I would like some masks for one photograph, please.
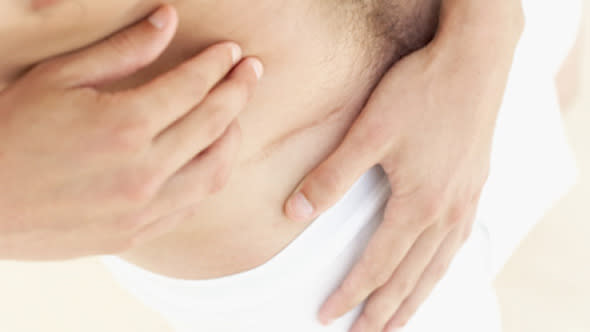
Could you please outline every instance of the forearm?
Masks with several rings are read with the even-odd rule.
[[[442,0],[442,4],[439,30],[433,44],[439,54],[450,56],[447,60],[460,59],[462,67],[468,70],[472,69],[470,65],[474,66],[472,71],[481,68],[491,69],[488,75],[494,74],[495,69],[499,70],[499,75],[507,74],[511,65],[515,49],[524,28],[524,15],[522,9],[521,0],[483,1],[475,0]]]
[[[446,38],[459,38],[479,46],[489,45],[489,43],[502,43],[502,45],[515,45],[519,39],[523,29],[524,23],[524,17],[521,0],[484,1],[476,0],[442,0],[439,37]]]
[[[501,101],[504,89],[513,60],[514,53],[524,27],[524,16],[520,0],[485,1],[469,0],[442,0],[442,4],[439,29],[430,49],[433,64],[437,68],[444,71],[443,75],[447,78],[447,84],[456,86],[456,91],[462,91],[467,83],[470,88],[470,95],[462,98],[473,98],[475,104],[469,109],[459,107],[456,111],[469,111],[476,107],[483,116],[478,118],[492,124],[501,105],[493,105],[484,101],[494,100]],[[480,106],[478,100],[486,105]]]

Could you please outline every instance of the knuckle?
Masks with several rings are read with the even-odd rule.
[[[427,215],[426,217],[422,217],[418,218],[415,220],[410,219],[406,221],[406,224],[404,228],[415,235],[416,235],[433,225],[435,219],[434,215]]]
[[[450,208],[445,224],[448,228],[454,228],[459,226],[463,221],[466,215],[467,209],[467,207],[461,204],[456,204]]]
[[[367,267],[365,272],[368,288],[377,288],[383,285],[388,281],[390,277],[390,273],[384,269],[381,264],[372,263]]]
[[[150,170],[144,171],[137,171],[131,174],[124,180],[121,183],[118,190],[120,195],[125,202],[129,203],[133,206],[146,203],[155,195],[157,187],[159,183],[160,176],[157,172]]]
[[[113,150],[125,153],[139,151],[149,142],[150,134],[149,127],[150,129],[150,121],[145,117],[137,116],[133,118],[123,121],[114,127],[108,135],[108,139],[109,145]]]
[[[126,114],[123,118],[130,122],[150,124],[152,120],[149,116],[151,110],[165,109],[170,102],[169,95],[173,93],[173,92],[166,89],[166,86],[161,88],[162,93],[147,93],[143,91],[139,93],[135,90],[123,91],[112,94],[104,94],[104,96],[109,99],[111,108],[119,114]]]
[[[425,221],[429,223],[434,219],[436,219],[441,215],[444,208],[442,197],[437,195],[432,195],[432,197],[428,197],[422,204],[422,216]]]
[[[411,291],[413,287],[413,283],[408,279],[406,278],[402,278],[402,279],[396,282],[395,290],[399,295],[404,296],[408,295]]]

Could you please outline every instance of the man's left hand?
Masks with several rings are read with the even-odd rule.
[[[429,46],[401,60],[386,74],[340,146],[305,178],[285,206],[285,213],[295,221],[310,221],[336,202],[365,171],[377,164],[381,165],[388,177],[393,193],[386,207],[383,221],[369,243],[362,257],[339,287],[324,304],[320,313],[321,323],[328,324],[366,300],[366,307],[350,331],[374,332],[389,331],[405,325],[445,273],[455,254],[469,236],[482,189],[487,179],[490,164],[492,140],[498,111],[501,103],[516,42],[510,44],[509,56],[492,58],[485,66],[475,54],[488,50],[466,51],[459,47],[453,51],[435,39]]]

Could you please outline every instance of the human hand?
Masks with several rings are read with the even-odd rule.
[[[499,41],[489,40],[494,51],[465,43],[461,36],[446,37],[440,34],[431,44],[400,61],[386,74],[340,146],[305,178],[285,205],[285,213],[293,220],[308,221],[316,217],[337,201],[365,171],[377,164],[383,167],[391,185],[393,193],[386,207],[383,220],[360,260],[334,293],[325,302],[320,312],[320,319],[325,325],[367,300],[363,312],[352,327],[351,332],[374,332],[389,331],[404,326],[445,273],[455,254],[470,234],[480,194],[487,178],[497,112],[500,106],[517,38]],[[514,36],[520,36],[520,30],[516,24]]]
[[[262,73],[262,64],[254,58],[242,60],[239,46],[229,42],[217,44],[172,70],[137,88],[115,93],[101,92],[96,87],[125,77],[154,61],[165,49],[175,33],[178,19],[175,10],[169,6],[163,6],[150,18],[94,46],[41,63],[0,93],[0,259],[60,259],[95,254],[119,253],[168,230],[174,226],[168,217],[196,204],[208,195],[220,189],[228,177],[240,143],[240,131],[236,118],[249,99]]]

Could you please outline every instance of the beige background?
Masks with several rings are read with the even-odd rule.
[[[567,133],[575,153],[581,173],[580,180],[573,190],[556,205],[527,237],[497,279],[496,283],[504,318],[505,332],[590,332],[590,1],[585,1],[585,20],[583,28],[583,38],[580,42],[582,52],[578,57],[584,60],[581,64],[582,75],[578,77],[580,85],[577,98],[566,109],[565,121]],[[563,95],[567,98],[571,97],[571,91],[575,90],[571,82],[562,82],[564,83]]]
[[[526,239],[496,281],[505,320],[505,332],[590,332],[590,243],[587,239],[590,234],[590,118],[590,64],[586,63],[582,77],[582,92],[566,117],[567,131],[577,156],[582,173],[579,184],[558,204],[550,212]],[[116,285],[104,268],[95,259],[84,259],[72,262],[33,264],[0,262],[0,332],[128,332],[132,331],[153,332],[170,332],[165,322],[155,314],[144,307]],[[590,56],[590,43],[586,43],[586,54]],[[588,19],[586,29],[590,30]]]

